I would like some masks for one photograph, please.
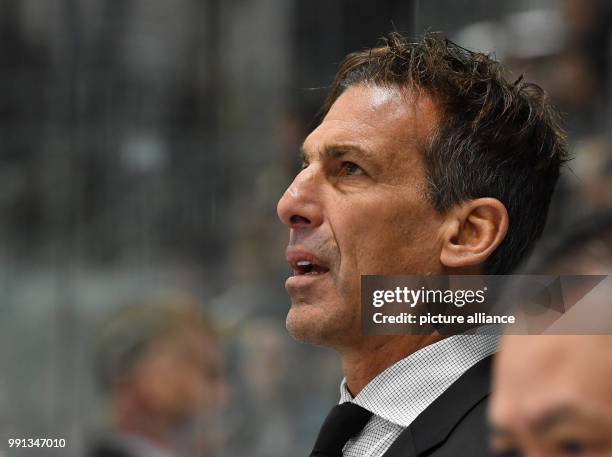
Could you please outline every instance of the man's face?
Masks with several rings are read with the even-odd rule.
[[[417,96],[405,90],[368,85],[355,85],[346,90],[333,105],[321,124],[308,136],[303,145],[304,166],[278,203],[278,216],[291,229],[286,258],[293,268],[293,275],[285,283],[293,304],[287,317],[287,328],[293,336],[308,342],[335,346],[352,345],[360,339],[360,274],[424,274],[441,272],[439,257],[441,244],[438,234],[442,219],[426,198],[426,184],[422,153],[424,146],[439,124],[435,103],[426,95]]]
[[[609,384],[612,377],[612,361],[609,356],[612,349],[612,336],[565,336],[505,336],[496,364],[495,379],[490,414],[493,430],[492,444],[497,454],[507,456],[543,457],[572,456],[612,456],[612,389]]]
[[[169,336],[156,340],[132,370],[129,376],[132,395],[141,399],[152,419],[163,420],[172,425],[180,425],[206,409],[219,407],[223,403],[226,393],[221,371],[221,354],[217,342],[210,336],[188,328],[183,328],[179,334]]]

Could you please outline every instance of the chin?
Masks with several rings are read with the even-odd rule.
[[[335,347],[341,344],[352,332],[354,328],[352,316],[347,316],[337,310],[331,312],[321,306],[300,304],[292,306],[288,313],[286,320],[286,327],[290,335],[296,340],[315,345]]]

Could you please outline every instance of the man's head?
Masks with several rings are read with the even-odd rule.
[[[492,443],[497,454],[516,456],[612,456],[612,390],[609,383],[612,378],[612,336],[565,336],[505,336],[496,362],[495,379],[490,414],[494,432]]]
[[[500,65],[482,54],[472,53],[435,35],[428,35],[416,43],[407,43],[400,35],[391,34],[383,46],[349,55],[340,67],[326,103],[322,122],[306,139],[303,146],[304,167],[278,203],[279,218],[291,229],[287,257],[295,272],[286,285],[293,303],[286,322],[292,335],[310,342],[335,345],[352,344],[360,338],[359,300],[360,274],[507,274],[521,261],[542,231],[550,198],[566,153],[563,135],[541,90],[532,84],[505,82]]]
[[[171,434],[207,408],[217,406],[224,393],[219,344],[212,328],[200,313],[190,305],[171,302],[130,306],[122,309],[102,324],[96,338],[95,359],[98,379],[110,398],[115,428],[121,431],[146,435],[158,435]]]

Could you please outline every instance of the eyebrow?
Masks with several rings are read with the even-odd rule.
[[[569,405],[562,405],[546,412],[534,420],[529,424],[529,428],[535,432],[541,434],[546,433],[560,424],[578,419],[582,416],[577,410]],[[514,432],[500,425],[492,424],[490,430],[491,435],[495,437],[506,438],[514,438]]]
[[[371,158],[372,154],[368,151],[356,145],[350,144],[338,144],[324,147],[320,155],[323,160],[338,159],[350,153],[361,157],[367,160]],[[300,159],[304,162],[308,161],[308,156],[302,144],[300,148]]]
[[[580,412],[570,405],[562,405],[547,412],[535,420],[531,426],[537,433],[545,433],[557,426],[566,422],[570,422],[585,417]]]

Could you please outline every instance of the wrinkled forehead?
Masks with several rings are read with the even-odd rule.
[[[612,359],[608,357],[612,349],[612,336],[608,335],[506,335],[502,341],[497,365],[499,370],[512,371],[540,372],[540,376],[560,374],[571,377],[572,371],[575,377],[582,377],[581,373],[601,374],[605,371],[612,375]]]
[[[373,149],[399,145],[423,146],[437,129],[439,116],[436,104],[427,94],[394,86],[387,86],[360,83],[347,88],[334,103],[319,126],[309,135],[304,144],[304,150],[308,152],[329,141],[340,142],[350,141],[363,143]]]
[[[563,408],[572,408],[585,414],[602,415],[602,419],[607,416],[612,426],[612,390],[609,386],[609,381],[612,377],[612,362],[609,356],[612,340],[611,336],[575,335],[540,335],[536,336],[508,336],[504,337],[496,362],[495,367],[491,414],[494,420],[510,420],[535,421],[547,411]]]

